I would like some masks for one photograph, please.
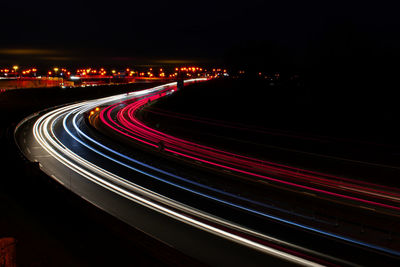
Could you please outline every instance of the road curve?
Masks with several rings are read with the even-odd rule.
[[[370,251],[374,251],[377,257],[392,257],[395,261],[400,255],[396,247],[390,247],[331,232],[274,214],[266,212],[270,207],[257,198],[247,198],[206,182],[200,178],[196,180],[165,168],[164,160],[154,156],[160,153],[162,157],[184,162],[185,167],[191,164],[202,164],[217,176],[223,171],[240,179],[264,179],[281,187],[319,194],[318,197],[352,206],[363,205],[377,212],[396,216],[399,210],[400,193],[393,189],[294,168],[255,159],[198,144],[174,137],[150,128],[135,117],[143,106],[176,91],[176,84],[172,83],[145,90],[94,100],[71,104],[34,114],[20,123],[15,130],[15,138],[21,150],[29,160],[38,162],[42,170],[73,192],[114,216],[191,256],[211,265],[231,264],[235,265],[284,264],[295,264],[311,266],[326,265],[352,265],[358,263],[341,259],[327,249],[317,249],[323,242],[328,247],[335,246],[348,248],[369,257]],[[309,246],[295,240],[310,236],[318,245]],[[298,238],[287,238],[268,232],[268,228],[287,233]],[[133,144],[128,148],[115,141],[120,139]],[[204,79],[187,80],[186,83],[199,82]]]

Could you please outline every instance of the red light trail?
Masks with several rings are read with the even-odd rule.
[[[136,98],[124,103],[124,107],[121,108],[119,103],[104,108],[100,113],[100,120],[111,129],[130,138],[134,141],[147,145],[154,148],[159,148],[160,141],[163,145],[163,150],[173,156],[177,156],[203,163],[214,168],[225,170],[256,179],[261,179],[300,190],[305,190],[313,192],[326,197],[332,197],[349,200],[358,204],[375,206],[397,212],[400,212],[400,207],[396,206],[400,201],[400,193],[396,189],[346,178],[337,177],[330,175],[291,167],[233,153],[219,149],[195,143],[163,133],[147,126],[142,122],[137,119],[136,114],[148,103],[166,95],[166,90],[162,92],[142,98]]]

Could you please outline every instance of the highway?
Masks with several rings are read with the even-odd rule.
[[[399,235],[398,231],[400,191],[393,188],[301,169],[245,156],[207,146],[169,135],[148,126],[137,117],[143,107],[176,91],[176,82],[136,92],[65,105],[33,114],[18,125],[15,131],[15,139],[21,150],[30,161],[36,162],[43,171],[79,196],[116,217],[208,265],[255,265],[266,264],[318,266],[356,265],[383,261],[394,264],[400,257]],[[334,215],[332,221],[317,216],[319,210]],[[312,207],[312,214],[293,208],[297,206]],[[206,79],[184,81],[188,83],[207,81]],[[348,221],[364,230],[352,229]],[[391,237],[380,238],[382,233]],[[284,204],[294,204],[291,208]]]

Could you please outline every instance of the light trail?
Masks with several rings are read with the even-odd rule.
[[[160,132],[145,125],[134,116],[147,102],[157,100],[161,95],[152,95],[144,99],[138,100],[125,106],[117,111],[116,119],[113,119],[111,115],[118,107],[118,103],[105,108],[100,113],[100,118],[102,122],[113,130],[144,144],[157,148],[159,142],[164,142],[165,151],[175,155],[179,155],[186,158],[224,169],[294,187],[300,188],[318,193],[362,203],[366,205],[376,206],[398,212],[400,211],[400,207],[390,203],[400,203],[400,194],[392,187],[390,191],[385,187],[370,183],[364,184],[348,179],[345,181],[335,179],[331,176],[304,170],[296,171],[283,165],[279,166],[275,164],[209,147],[191,142]],[[285,180],[273,178],[264,174],[272,174],[276,176],[284,178]],[[354,196],[347,195],[339,191],[350,192],[356,195]],[[389,203],[382,203],[374,200],[375,198],[383,200]],[[290,180],[299,181],[296,183],[290,181]],[[310,183],[316,187],[309,186]],[[328,191],[327,188],[328,188],[334,191]],[[360,198],[363,196],[368,199]]]
[[[388,253],[394,255],[400,256],[400,252],[339,235],[280,218],[200,191],[168,180],[171,177],[210,191],[254,204],[267,206],[263,203],[259,202],[198,183],[154,167],[127,156],[112,149],[90,137],[80,129],[79,123],[88,111],[100,106],[110,106],[99,113],[102,121],[117,131],[142,143],[146,142],[148,146],[157,147],[160,136],[166,140],[169,136],[148,127],[135,119],[134,115],[137,110],[150,99],[154,100],[167,91],[174,87],[175,83],[166,85],[141,91],[79,103],[51,111],[40,117],[34,124],[33,133],[38,143],[51,155],[61,163],[91,181],[115,193],[168,216],[196,227],[254,249],[292,262],[304,265],[330,264],[318,258],[332,259],[337,262],[348,263],[295,245],[269,236],[233,222],[228,221],[206,212],[199,210],[143,187],[103,168],[75,153],[60,140],[55,132],[55,125],[61,120],[64,129],[72,139],[88,149],[109,160],[124,167],[185,191],[241,210],[303,229]],[[189,145],[183,151],[187,152],[194,146],[207,151],[214,156],[221,152],[221,159],[237,166],[249,160],[250,158],[195,144],[182,140],[184,144]],[[121,127],[120,120],[128,124],[135,122],[151,134],[136,130],[136,136],[132,136],[133,130],[128,127]],[[116,107],[122,103],[127,104],[119,110],[129,111],[127,118],[119,111],[117,115],[118,120],[113,120],[111,114]],[[179,148],[177,144],[181,139],[171,138],[170,144],[173,149]],[[192,156],[167,148],[169,152],[188,157]],[[139,166],[137,167],[123,162],[121,158]],[[257,167],[263,166],[263,161],[256,162]],[[282,170],[283,174],[291,174],[290,170]],[[95,147],[109,151],[105,154]],[[136,102],[128,103],[135,97]],[[72,129],[67,125],[72,123]],[[259,241],[253,240],[255,236]],[[240,232],[239,236],[235,231]],[[110,123],[114,124],[114,128]]]
[[[183,205],[149,190],[141,187],[101,168],[77,155],[63,145],[57,138],[54,132],[54,123],[66,113],[70,114],[85,105],[92,104],[91,102],[81,104],[77,104],[55,110],[39,118],[36,122],[33,128],[33,133],[36,139],[43,148],[51,155],[63,164],[93,182],[131,200],[171,217],[204,230],[241,244],[263,252],[298,264],[310,266],[319,266],[319,264],[287,253],[288,249],[284,249],[278,250],[231,233],[193,218],[194,215],[205,220],[213,222],[213,224],[221,225],[271,241],[282,245],[296,247],[296,249],[306,250],[288,243],[269,237],[215,217]],[[115,98],[107,98],[104,102],[117,100]],[[98,101],[93,105],[97,105],[103,101]],[[192,216],[185,215],[185,213],[191,214]],[[174,209],[181,211],[177,213]]]
[[[350,238],[349,238],[311,227],[288,220],[287,220],[274,216],[252,209],[210,196],[179,185],[152,175],[146,174],[150,177],[158,180],[172,185],[182,189],[216,201],[265,217],[271,219],[307,230],[343,240],[352,243],[368,247],[400,256],[400,252],[388,249],[363,242]],[[263,203],[256,201],[243,197],[236,195],[231,194],[224,191],[200,184],[167,172],[161,170],[153,167],[147,164],[141,163],[114,150],[110,149],[94,140],[86,135],[77,127],[76,122],[77,115],[75,115],[74,120],[74,125],[78,132],[87,139],[96,144],[106,149],[112,153],[123,157],[131,161],[131,162],[135,162],[164,174],[166,174],[170,176],[210,190],[225,195],[231,196],[241,200],[256,204],[270,208],[276,209],[276,207],[268,206]],[[93,151],[101,155],[110,159],[110,157],[102,153],[86,144],[81,143]],[[138,170],[117,160],[112,159],[115,162],[138,172]],[[75,140],[79,141],[78,140],[75,136]],[[73,136],[70,132],[69,133]],[[144,173],[140,171],[139,172]]]

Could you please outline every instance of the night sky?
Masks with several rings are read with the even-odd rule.
[[[83,63],[136,64],[197,63],[227,63],[248,64],[261,60],[269,68],[275,69],[284,68],[301,69],[316,65],[331,59],[359,62],[367,57],[370,63],[383,58],[389,63],[400,58],[400,20],[395,2],[374,1],[369,3],[364,1],[254,1],[109,1],[105,3],[98,1],[27,1],[6,1],[1,4],[0,64],[14,64],[41,63],[70,65]]]
[[[40,257],[57,259],[58,255],[52,253],[65,249],[65,257],[82,257],[84,264],[92,259],[96,262],[110,256],[110,262],[126,259],[118,256],[128,251],[129,260],[137,260],[137,254],[147,261],[147,252],[142,254],[140,247],[148,249],[153,243],[134,238],[141,244],[130,248],[131,236],[121,243],[119,236],[126,233],[117,223],[110,232],[101,229],[114,223],[92,223],[103,218],[83,207],[76,216],[71,216],[76,209],[74,200],[59,190],[48,190],[52,185],[39,174],[36,166],[19,162],[12,133],[15,125],[27,115],[50,106],[135,90],[150,85],[135,77],[124,79],[118,72],[127,68],[147,70],[155,66],[165,67],[166,73],[178,66],[199,66],[210,71],[215,67],[227,70],[227,74],[222,75],[203,91],[199,84],[192,86],[197,90],[180,90],[181,98],[177,98],[184,108],[173,111],[178,114],[193,109],[193,115],[213,119],[231,121],[240,126],[247,125],[257,133],[256,138],[232,145],[233,148],[251,144],[243,150],[274,160],[275,152],[277,161],[300,167],[308,164],[313,171],[331,169],[339,176],[355,173],[373,175],[362,161],[371,155],[371,169],[378,171],[381,163],[388,165],[388,173],[397,173],[400,151],[400,110],[399,106],[400,74],[400,1],[316,0],[248,0],[244,1],[214,0],[197,1],[123,0],[106,1],[80,0],[51,1],[3,0],[0,5],[0,68],[19,67],[19,71],[1,77],[6,84],[24,84],[23,70],[27,67],[38,67],[38,75],[34,78],[28,76],[26,84],[60,84],[63,88],[43,88],[24,90],[1,90],[0,109],[4,115],[0,116],[0,144],[4,150],[0,155],[6,173],[7,169],[17,177],[38,179],[0,179],[0,197],[6,205],[1,205],[11,219],[0,220],[3,224],[11,225],[11,232],[18,240],[18,245],[28,251],[23,260],[30,261],[29,255],[41,251]],[[88,87],[92,81],[91,73],[76,75],[74,89],[67,88],[72,84],[72,78],[54,79],[58,74],[55,68],[65,68],[75,76],[76,68],[106,68],[108,72],[117,69],[115,78],[93,80],[109,82],[111,86]],[[281,205],[306,214],[317,213],[325,204],[309,210],[301,206],[315,203],[310,193],[304,199],[288,193],[288,202]],[[365,236],[377,234],[378,241],[393,246],[392,230],[371,228],[372,232],[365,231]],[[224,132],[215,132],[221,141],[217,146],[236,142],[227,129],[225,139]],[[209,136],[202,127],[190,129],[213,143],[212,125]],[[333,218],[350,213],[350,209],[342,211],[340,202],[337,210],[333,210]],[[353,251],[335,251],[334,243],[326,245],[333,254],[344,255]],[[367,229],[356,220],[354,224],[349,218],[343,221],[350,226],[361,225],[359,233]],[[257,129],[273,130],[258,144],[257,138],[264,138]],[[171,255],[155,246],[149,254]],[[374,178],[392,183],[383,171]],[[137,84],[114,86],[118,82],[136,80]],[[372,214],[369,207],[361,206],[364,216]],[[186,72],[179,71],[178,77],[169,80],[179,82]],[[378,146],[371,150],[362,144],[372,144],[376,142]],[[371,218],[374,225],[387,217]],[[172,123],[169,131],[181,127]],[[271,203],[281,201],[281,196],[277,196]],[[235,184],[226,190],[236,191]],[[347,231],[345,225],[336,231]],[[300,198],[299,206],[291,205]],[[167,168],[174,171],[175,163]],[[271,195],[280,193],[273,188]],[[67,196],[66,203],[58,204]],[[19,259],[25,254],[17,252]],[[48,201],[56,194],[55,201]]]

